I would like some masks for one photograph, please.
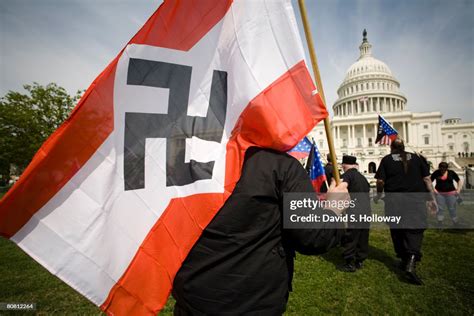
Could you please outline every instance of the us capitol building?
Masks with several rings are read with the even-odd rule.
[[[407,104],[407,99],[400,89],[400,84],[385,63],[373,57],[371,51],[372,47],[367,38],[367,33],[364,29],[362,44],[359,46],[360,56],[356,62],[349,67],[343,81],[337,90],[338,98],[333,106],[334,116],[331,121],[331,125],[338,161],[342,161],[342,156],[347,154],[356,156],[359,164],[359,169],[362,173],[371,174],[375,172],[383,156],[389,153],[389,145],[381,146],[375,143],[378,125],[378,114],[382,115],[398,132],[399,136],[405,141],[407,151],[420,153],[425,156],[435,169],[441,161],[448,161],[454,170],[460,171],[466,166],[474,162],[473,154],[474,150],[474,122],[462,123],[459,118],[442,119],[442,113],[438,111],[417,113],[409,111]],[[322,121],[313,130],[309,135],[317,141],[317,145],[324,158],[329,151]]]

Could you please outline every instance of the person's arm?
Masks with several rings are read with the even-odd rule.
[[[431,173],[430,179],[432,183],[435,181],[436,181],[436,179],[438,176],[438,172],[436,169],[435,173],[434,171],[432,175]],[[436,195],[438,192],[434,186],[433,189],[433,190]]]
[[[452,171],[453,175],[453,179],[457,184],[457,186],[456,191],[458,195],[460,194],[462,187],[463,183],[461,179],[459,177],[456,172]]]
[[[374,202],[377,203],[380,199],[383,193],[384,189],[386,175],[385,168],[384,159],[382,159],[382,160],[377,171],[376,170],[375,178],[377,179],[376,184],[377,195],[374,197]]]
[[[421,174],[427,190],[430,194],[431,196],[431,200],[427,202],[427,207],[429,211],[432,215],[435,215],[438,209],[435,194],[432,183],[433,176],[437,177],[434,174],[430,177],[430,172],[428,164],[422,163],[420,164],[421,170]]]
[[[377,195],[376,196],[374,199],[374,202],[377,203],[380,199],[383,193],[384,185],[385,184],[383,180],[379,179],[377,179],[376,184]]]
[[[461,190],[462,190],[463,182],[460,178],[458,182],[457,180],[457,194],[460,194]]]
[[[434,187],[433,189],[432,182],[430,176],[427,176],[423,178],[423,180],[425,184],[426,189],[430,192],[432,200],[435,201],[436,201]]]
[[[426,202],[427,204],[427,208],[430,213],[430,214],[434,216],[437,213],[438,207],[435,195],[435,192],[433,188],[431,178],[430,176],[427,176],[423,178],[425,185],[428,191],[430,192],[431,196],[431,200]]]

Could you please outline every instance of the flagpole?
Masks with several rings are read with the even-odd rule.
[[[309,23],[307,18],[307,14],[304,0],[298,0],[299,6],[304,28],[309,51],[314,75],[315,76],[316,86],[325,106],[326,106],[326,101],[321,80],[316,56]],[[333,176],[336,181],[336,185],[340,183],[340,178],[339,171],[337,167],[337,162],[332,133],[331,130],[329,117],[324,118],[324,125],[328,143],[331,160],[333,164]]]

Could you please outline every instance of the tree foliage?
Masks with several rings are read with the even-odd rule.
[[[31,85],[24,85],[25,93],[10,91],[0,99],[0,173],[5,180],[10,173],[10,166],[13,165],[17,167],[20,172],[26,167],[42,144],[66,119],[80,97],[82,91],[78,91],[75,96],[70,96],[65,89],[53,83],[44,86],[34,83]]]

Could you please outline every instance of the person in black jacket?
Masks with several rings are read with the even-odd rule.
[[[391,143],[391,153],[383,157],[375,176],[377,180],[377,195],[374,200],[376,204],[385,190],[385,215],[392,216],[401,216],[401,221],[397,224],[390,224],[390,231],[395,252],[401,260],[400,267],[404,270],[409,281],[417,285],[424,284],[416,272],[416,262],[421,260],[421,249],[424,231],[427,224],[427,200],[431,209],[436,209],[436,203],[430,177],[429,166],[416,154],[405,151],[404,142],[398,138]]]
[[[362,268],[364,260],[368,258],[369,242],[369,233],[370,223],[363,222],[359,221],[359,215],[371,215],[370,197],[369,193],[370,189],[370,185],[367,180],[358,170],[357,157],[347,155],[343,156],[342,165],[344,172],[342,176],[343,181],[348,183],[348,190],[351,196],[351,200],[355,201],[355,207],[347,210],[348,215],[354,215],[357,221],[349,221],[345,235],[342,240],[343,253],[343,257],[345,261],[345,265],[343,265],[341,270],[347,272],[354,272],[358,269]]]
[[[310,179],[304,169],[297,160],[286,154],[267,149],[252,147],[247,150],[241,176],[232,194],[205,230],[184,261],[174,280],[173,296],[176,300],[174,315],[281,315],[285,310],[291,284],[295,251],[305,254],[320,254],[338,244],[343,233],[342,227],[331,226],[326,229],[283,229],[282,211],[283,203],[283,193],[288,192],[314,192]],[[336,187],[333,182],[328,193],[328,199],[348,200],[347,184],[343,183]],[[337,217],[342,210],[338,209],[326,210],[321,209],[319,213]],[[335,193],[342,192],[342,196]]]

